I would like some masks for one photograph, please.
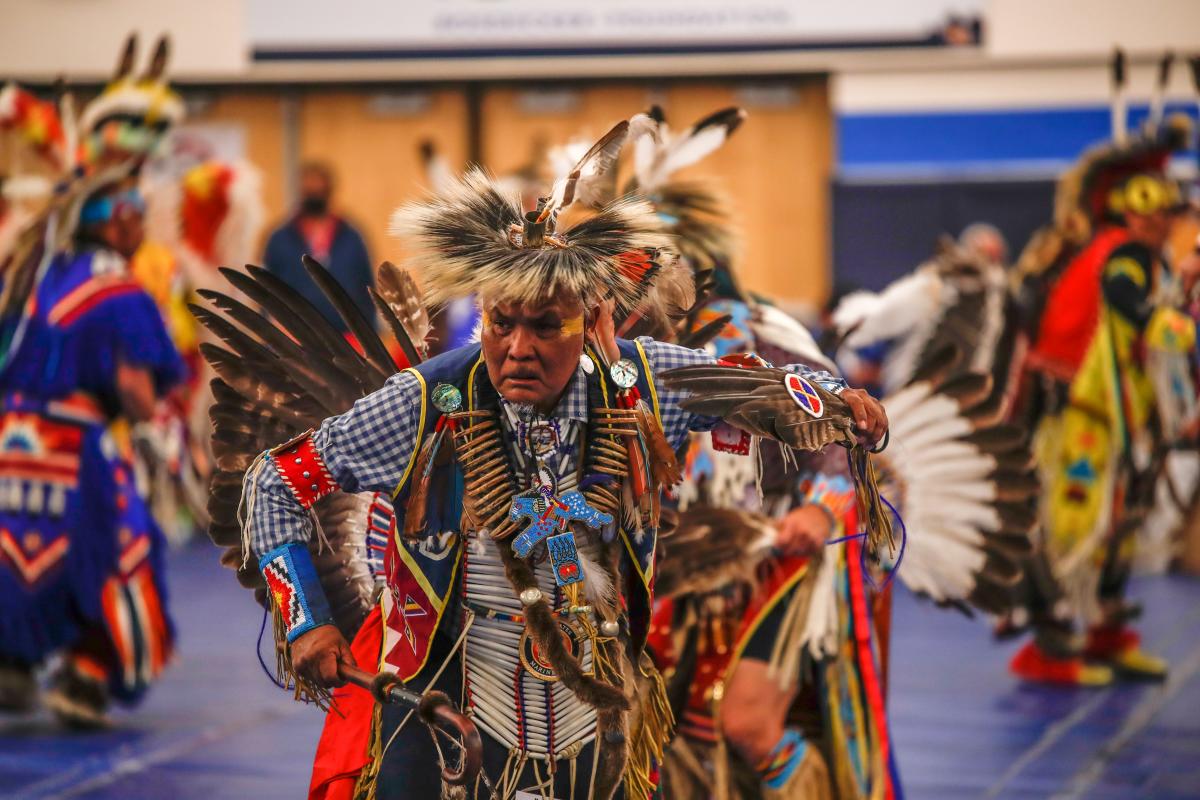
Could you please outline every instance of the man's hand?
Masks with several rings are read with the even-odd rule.
[[[786,555],[813,555],[824,546],[832,531],[831,519],[828,513],[816,505],[806,505],[792,510],[778,523],[775,548]]]
[[[851,410],[859,442],[867,448],[874,448],[883,438],[888,429],[888,422],[885,410],[881,403],[864,390],[847,388],[838,395],[840,399],[844,400]]]
[[[339,660],[354,665],[355,661],[348,644],[338,629],[332,625],[321,625],[299,636],[291,645],[291,653],[292,663],[297,675],[322,688],[334,688],[342,686],[345,682],[341,677],[339,671]]]

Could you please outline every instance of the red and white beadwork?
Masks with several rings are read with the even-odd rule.
[[[312,430],[274,449],[271,454],[276,467],[283,481],[301,506],[307,509],[312,507],[318,500],[336,491],[340,488],[331,475],[312,442]]]

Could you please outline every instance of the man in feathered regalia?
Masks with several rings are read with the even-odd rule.
[[[182,114],[182,102],[165,85],[167,45],[162,39],[146,73],[134,76],[135,42],[130,38],[114,81],[81,115],[81,162],[63,176],[63,184],[44,211],[20,235],[4,274],[0,331],[0,552],[0,702],[10,711],[34,700],[33,668],[54,653],[63,655],[44,702],[63,722],[84,728],[103,725],[109,701],[136,702],[173,656],[173,628],[167,612],[163,570],[165,540],[138,491],[133,475],[129,425],[150,418],[157,400],[182,377],[183,367],[154,304],[131,276],[127,263],[142,241],[144,204],[136,186],[136,171],[170,124]]]
[[[1043,473],[1042,515],[1045,553],[1054,576],[1029,583],[1028,604],[1037,636],[1013,661],[1013,671],[1026,679],[1073,683],[1104,683],[1116,676],[1162,679],[1168,665],[1142,651],[1130,622],[1138,610],[1124,599],[1136,533],[1152,503],[1167,434],[1157,407],[1168,401],[1166,384],[1153,377],[1166,361],[1195,347],[1193,322],[1167,302],[1164,249],[1174,213],[1182,207],[1179,189],[1164,175],[1168,157],[1191,142],[1192,131],[1185,118],[1163,118],[1161,97],[1171,59],[1164,59],[1152,115],[1143,132],[1126,132],[1123,114],[1123,59],[1119,53],[1113,65],[1117,85],[1113,140],[1089,150],[1058,184],[1055,225],[1035,236],[1020,259],[1035,322],[1027,368],[1026,415],[1037,427],[1035,443]],[[1090,626],[1082,650],[1071,636],[1076,616]]]
[[[440,688],[460,701],[484,736],[481,780],[457,791],[468,796],[645,797],[658,785],[657,767],[673,724],[660,677],[644,651],[653,593],[660,490],[680,477],[673,452],[691,431],[709,429],[725,416],[752,434],[810,450],[844,442],[861,468],[865,516],[882,521],[866,454],[888,428],[881,406],[863,392],[823,385],[807,368],[718,366],[709,354],[642,338],[616,339],[614,320],[662,310],[670,283],[687,281],[687,272],[671,264],[670,244],[649,202],[629,196],[560,233],[556,217],[610,167],[630,127],[623,122],[602,138],[528,215],[481,173],[472,172],[439,196],[400,209],[393,227],[419,248],[427,300],[434,306],[474,291],[484,311],[480,342],[442,354],[389,378],[386,350],[364,335],[362,356],[340,338],[292,329],[331,356],[330,371],[368,376],[359,387],[373,390],[347,410],[258,458],[243,453],[228,463],[247,470],[242,501],[244,578],[268,589],[286,671],[297,677],[300,691],[319,698],[342,682],[347,663],[379,668],[413,688]],[[313,796],[437,796],[439,745],[388,706],[353,714],[339,693],[339,714],[329,714],[314,778]],[[349,647],[310,552],[323,502],[354,492],[391,492],[396,517],[383,543],[380,601]],[[318,387],[303,387],[302,374],[323,367],[310,360],[272,394],[253,388],[254,374],[212,350],[221,379],[248,390],[234,396],[218,388],[218,418],[224,403],[293,423],[320,406]],[[297,346],[259,326],[256,330],[276,352]],[[214,539],[236,545],[237,526],[214,529]],[[323,753],[339,746],[349,757],[322,767]],[[224,330],[223,340],[253,349],[236,331]],[[310,264],[310,272],[331,290],[327,273]],[[353,304],[343,297],[334,304],[353,319]],[[215,527],[229,516],[214,512]]]

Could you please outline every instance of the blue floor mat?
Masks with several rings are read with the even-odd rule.
[[[1007,673],[1006,663],[1019,644],[994,644],[985,622],[938,609],[898,589],[895,604],[890,682],[891,725],[905,794],[911,800],[1090,798],[1097,800],[1177,800],[1200,797],[1200,580],[1156,577],[1135,581],[1132,594],[1147,607],[1141,627],[1148,648],[1172,659],[1172,679],[1163,686],[1122,685],[1100,690],[1066,690],[1021,685]],[[180,631],[180,658],[139,709],[115,714],[115,727],[99,734],[65,734],[45,715],[0,719],[0,798],[120,798],[130,800],[294,799],[303,797],[322,720],[318,710],[298,704],[266,679],[253,651],[263,617],[229,572],[218,567],[215,549],[201,545],[172,554],[170,576],[173,607]]]

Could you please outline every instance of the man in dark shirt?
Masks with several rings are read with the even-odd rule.
[[[348,293],[362,313],[369,319],[374,319],[374,309],[367,288],[374,285],[374,277],[366,246],[360,233],[349,222],[330,212],[330,201],[334,186],[333,174],[325,164],[310,161],[301,167],[299,207],[295,215],[272,233],[268,241],[264,258],[267,268],[291,286],[317,307],[333,325],[345,332],[345,324],[331,304],[307,276],[301,263],[301,255],[308,254],[326,266]]]

